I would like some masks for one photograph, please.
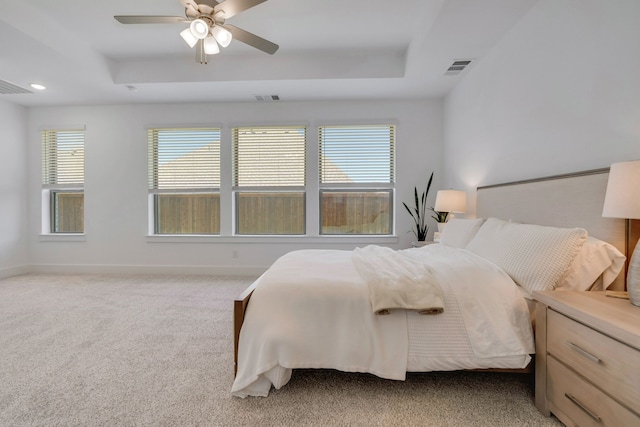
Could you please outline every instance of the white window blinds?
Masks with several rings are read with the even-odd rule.
[[[58,130],[54,131],[42,131],[42,156],[43,178],[43,185],[60,186],[73,186],[82,187],[84,183],[84,131],[80,130]]]
[[[327,126],[319,127],[319,151],[320,183],[325,184],[380,183],[394,183],[394,177],[395,125],[365,125],[363,126]]]
[[[287,127],[250,127],[234,128],[233,133],[234,157],[234,187],[276,187],[280,186],[301,187],[305,185],[305,155],[306,133],[305,127],[295,126]]]
[[[220,187],[220,128],[174,128],[170,129],[148,129],[149,157],[149,190],[216,189]]]

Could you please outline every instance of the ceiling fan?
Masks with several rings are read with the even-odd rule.
[[[175,16],[132,15],[119,15],[113,17],[122,24],[150,24],[189,23],[188,27],[179,34],[191,48],[196,47],[196,62],[207,64],[207,55],[217,54],[220,50],[219,46],[227,47],[233,38],[269,54],[273,54],[279,49],[278,45],[240,28],[225,23],[226,19],[230,18],[241,12],[266,1],[267,0],[226,0],[219,2],[215,0],[202,0],[198,3],[194,0],[179,0],[185,8],[185,17]]]

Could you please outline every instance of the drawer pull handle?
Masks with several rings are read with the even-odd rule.
[[[583,404],[571,394],[565,393],[565,397],[567,398],[593,419],[597,422],[601,422],[601,418],[591,411]]]
[[[568,341],[565,343],[572,348],[574,350],[586,358],[593,362],[597,364],[601,363],[601,360],[597,357],[576,345]]]

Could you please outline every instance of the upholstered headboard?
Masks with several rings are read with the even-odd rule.
[[[602,217],[602,211],[609,172],[608,168],[493,185],[482,186],[477,188],[477,217],[494,217],[517,222],[562,227],[581,227],[586,229],[590,235],[612,244],[624,254],[632,254],[628,242],[637,242],[637,236],[630,236],[630,230],[637,231],[637,225],[623,219],[606,218]],[[624,290],[624,274],[621,274],[611,288]]]

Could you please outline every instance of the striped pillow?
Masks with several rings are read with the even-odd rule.
[[[493,218],[489,218],[480,228],[473,239],[469,242],[466,249],[492,262],[502,268],[519,285],[530,292],[536,291],[553,290],[565,275],[569,268],[571,263],[587,237],[587,231],[581,228],[559,228],[527,224],[513,223]]]

